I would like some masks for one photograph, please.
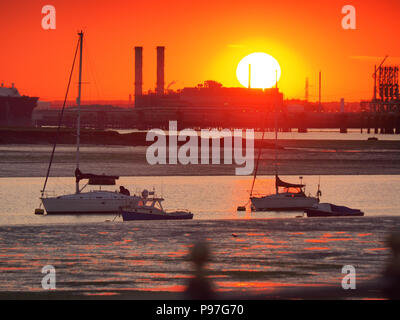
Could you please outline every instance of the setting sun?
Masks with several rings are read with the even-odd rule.
[[[280,66],[278,62],[275,58],[268,54],[260,52],[256,52],[249,55],[243,58],[239,63],[237,67],[236,73],[238,81],[245,87],[249,87],[249,70],[250,72],[250,88],[260,88],[264,89],[273,87],[276,83],[276,79],[280,79],[281,74],[281,70]]]

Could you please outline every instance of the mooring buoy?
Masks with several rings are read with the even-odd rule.
[[[37,215],[44,215],[44,209],[38,208],[36,210],[35,208],[34,214]]]

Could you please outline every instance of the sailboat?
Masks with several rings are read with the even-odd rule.
[[[311,207],[319,202],[319,197],[315,197],[307,196],[304,189],[305,188],[305,184],[294,184],[285,182],[280,179],[277,174],[275,177],[275,185],[276,193],[274,194],[257,197],[252,195],[250,198],[253,211],[295,210],[302,210]],[[321,193],[319,191],[318,195]]]
[[[253,195],[254,187],[257,175],[260,159],[261,158],[262,144],[260,146],[250,194],[251,207],[252,211],[272,211],[295,210],[302,210],[311,207],[315,204],[319,203],[319,198],[321,194],[319,183],[318,186],[317,197],[307,196],[305,193],[305,184],[296,184],[285,182],[280,179],[278,174],[277,157],[277,143],[278,139],[277,120],[277,113],[275,109],[275,146],[274,150],[275,160],[275,194],[256,196]],[[262,142],[264,139],[265,129],[262,136]],[[278,90],[277,84],[276,89]]]
[[[75,180],[76,188],[75,193],[52,197],[47,197],[45,191],[56,146],[57,141],[53,144],[53,149],[40,199],[48,215],[49,214],[72,214],[76,215],[95,214],[118,214],[121,206],[136,206],[142,198],[140,194],[131,196],[129,191],[125,187],[121,186],[119,191],[96,190],[85,192],[83,191],[87,185],[98,186],[107,186],[114,185],[119,178],[118,176],[102,175],[81,172],[80,167],[80,116],[82,72],[83,31],[78,33],[79,37],[69,81],[63,108],[60,115],[58,130],[59,131],[61,124],[62,115],[67,97],[78,48],[80,53],[79,60],[79,81],[78,88],[77,109],[78,113],[77,120],[76,164],[75,175]],[[36,209],[35,214],[44,214],[43,209]],[[81,189],[80,182],[87,179],[87,182]]]

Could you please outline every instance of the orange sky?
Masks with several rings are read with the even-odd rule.
[[[318,70],[323,71],[323,100],[337,100],[343,97],[350,102],[370,98],[372,94],[372,79],[373,65],[379,62],[385,54],[390,54],[389,63],[400,63],[400,18],[400,0],[328,0],[228,1],[148,0],[144,1],[96,0],[91,1],[61,0],[38,1],[34,0],[0,1],[0,30],[2,42],[0,53],[0,80],[8,85],[14,82],[22,94],[40,96],[42,100],[63,99],[77,38],[76,31],[82,27],[85,32],[84,64],[84,77],[83,100],[128,99],[128,94],[133,93],[134,71],[133,47],[137,45],[144,47],[144,90],[154,89],[156,80],[156,45],[166,45],[166,84],[177,81],[171,88],[175,89],[195,85],[209,79],[220,81],[226,86],[240,86],[235,74],[237,65],[241,58],[250,53],[260,51],[270,54],[278,60],[282,69],[282,77],[279,86],[287,98],[304,98],[305,77],[310,79],[310,100],[318,99]],[[41,7],[47,4],[53,4],[57,11],[57,30],[44,31],[41,26]],[[341,25],[341,7],[350,3],[357,8],[357,30],[342,30]],[[77,90],[75,78],[70,98],[75,98]]]

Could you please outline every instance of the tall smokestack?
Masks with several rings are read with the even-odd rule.
[[[305,101],[308,102],[309,98],[309,79],[307,76],[305,86]]]
[[[320,112],[322,111],[321,100],[321,95],[322,89],[321,91],[322,83],[322,78],[321,74],[322,74],[320,70],[319,75],[319,100],[318,111]]]
[[[142,55],[143,49],[142,47],[135,47],[135,98],[142,95],[143,75],[142,71],[143,67],[143,59]],[[136,98],[135,101],[136,103]]]
[[[165,47],[161,46],[157,46],[157,80],[156,87],[157,85],[156,91],[157,95],[163,95],[164,93],[164,55]]]
[[[341,98],[340,103],[340,113],[344,113],[345,104],[344,103],[344,98]]]

